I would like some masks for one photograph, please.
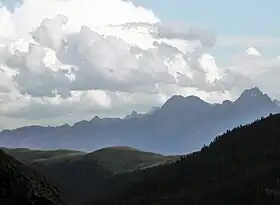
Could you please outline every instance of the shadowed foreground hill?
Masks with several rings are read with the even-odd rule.
[[[78,204],[82,202],[92,194],[94,194],[94,190],[98,188],[104,181],[112,175],[112,173],[104,168],[95,161],[89,155],[85,154],[86,155],[78,155],[67,157],[52,158],[52,159],[38,161],[29,165],[41,173],[43,173],[51,182],[57,186],[61,193],[62,199],[69,204]]]
[[[94,198],[97,192],[104,184],[108,179],[118,173],[124,173],[138,169],[143,169],[146,167],[166,162],[173,159],[175,157],[169,157],[153,153],[144,152],[130,147],[109,147],[87,154],[53,158],[46,160],[37,161],[37,162],[30,165],[45,175],[58,187],[61,192],[61,195],[66,202],[70,204],[79,204],[91,198]]]
[[[4,153],[4,151],[0,150],[0,204],[7,205],[63,205],[63,204],[59,197],[57,189],[53,185],[49,184],[45,177],[40,175],[12,157]]]
[[[6,153],[10,154],[46,176],[51,182],[57,186],[61,193],[61,198],[69,204],[78,204],[91,198],[95,198],[101,187],[107,186],[106,185],[107,180],[120,173],[125,173],[140,169],[144,169],[150,167],[169,162],[178,158],[175,156],[164,156],[159,154],[141,151],[130,147],[117,146],[113,147],[103,148],[91,153],[83,153],[70,150],[63,150],[45,151],[22,149],[4,149]]]
[[[237,128],[215,139],[210,146],[204,148],[199,152],[194,153],[179,160],[175,163],[161,166],[139,172],[133,173],[135,178],[141,176],[141,180],[134,184],[130,190],[110,200],[93,203],[96,205],[100,204],[137,205],[143,204],[148,205],[186,205],[226,205],[273,205],[280,204],[280,115],[274,115],[262,120],[259,120],[251,124]],[[127,180],[124,175],[122,180]]]

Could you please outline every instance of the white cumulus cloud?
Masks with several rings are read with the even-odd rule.
[[[258,73],[251,74],[252,64],[263,74],[268,65],[276,69],[279,61],[266,59],[253,47],[240,56],[236,56],[231,65],[225,69],[218,66],[214,57],[209,50],[215,45],[217,38],[213,32],[202,28],[189,28],[179,24],[167,24],[163,22],[150,10],[134,5],[132,1],[112,0],[93,1],[89,0],[23,0],[21,5],[16,7],[12,12],[5,7],[0,7],[0,116],[6,119],[0,128],[13,127],[26,124],[37,123],[45,124],[71,122],[96,115],[105,116],[121,116],[135,110],[144,112],[154,106],[158,106],[174,94],[191,95],[197,95],[211,102],[221,101],[232,97],[230,93],[234,86],[233,81],[240,75],[243,80],[250,75],[250,82],[264,83],[259,78]],[[245,79],[244,86],[248,84]]]

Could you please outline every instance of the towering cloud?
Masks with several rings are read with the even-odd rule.
[[[159,38],[176,39],[189,40],[194,41],[192,40],[197,40],[201,42],[202,46],[207,47],[211,47],[215,45],[216,39],[216,35],[212,32],[208,30],[199,28],[186,28],[185,26],[177,24],[157,24],[151,32],[155,37]]]
[[[200,28],[188,28],[179,24],[167,24],[161,21],[152,11],[134,5],[131,1],[113,0],[94,1],[90,0],[23,0],[20,4],[11,8],[6,1],[0,9],[0,116],[6,118],[5,122],[15,121],[14,126],[24,123],[36,122],[41,123],[72,121],[95,115],[123,115],[135,109],[139,111],[146,111],[150,108],[158,105],[174,94],[181,94],[185,95],[196,94],[208,101],[221,101],[229,97],[228,93],[232,87],[231,80],[244,75],[235,68],[236,63],[228,69],[217,66],[215,59],[207,50],[215,45],[217,37],[212,31]],[[257,58],[263,58],[254,50],[250,49],[250,54]],[[236,62],[241,62],[238,56]],[[247,53],[243,60],[248,58]]]

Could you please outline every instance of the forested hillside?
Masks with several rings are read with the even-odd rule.
[[[241,126],[225,133],[224,135],[218,137],[208,146],[206,146],[199,152],[194,153],[183,158],[176,163],[162,166],[140,172],[135,172],[134,177],[140,176],[143,178],[131,186],[130,190],[116,197],[107,197],[107,200],[99,201],[98,204],[138,205],[143,204],[147,205],[151,204],[155,205],[172,204],[206,205],[210,204],[221,205],[257,205],[280,204],[280,197],[280,115],[274,115],[245,126]]]
[[[0,149],[0,204],[3,205],[64,205],[64,203],[60,200],[59,193],[56,187],[49,183],[47,179],[43,175],[39,174],[25,165],[6,154]]]

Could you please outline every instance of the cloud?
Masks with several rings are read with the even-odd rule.
[[[46,97],[38,99],[33,98],[28,100],[23,97],[11,102],[6,104],[6,109],[2,110],[2,114],[11,117],[23,117],[27,119],[33,120],[37,120],[41,118],[49,118],[65,117],[73,115],[76,112],[82,113],[93,112],[99,112],[111,106],[111,102],[109,97],[104,91],[96,90],[97,91],[76,92],[72,93],[71,97],[67,99],[63,99],[58,97],[54,98],[50,98]],[[17,102],[23,105],[21,106],[15,106]]]
[[[64,97],[69,97],[70,93],[68,89],[70,81],[64,74],[61,70],[55,71],[49,68],[44,65],[43,61],[45,54],[44,49],[40,46],[32,44],[29,44],[28,52],[23,52],[17,51],[7,59],[7,66],[16,70],[17,74],[13,78],[19,87],[19,89],[22,94],[28,94],[34,97],[43,97],[45,96],[50,97],[54,97],[58,94]]]
[[[185,26],[176,24],[162,24],[158,23],[160,24],[155,25],[154,30],[150,32],[157,38],[177,39],[181,39],[189,41],[193,41],[196,40],[200,41],[201,45],[204,47],[211,47],[215,45],[216,41],[216,34],[208,30],[199,28],[186,28]]]
[[[62,41],[63,43],[63,38],[64,36],[62,28],[68,22],[68,18],[66,16],[58,15],[53,18],[54,19],[47,18],[42,21],[40,25],[36,30],[32,32],[32,36],[34,40],[41,44],[40,45],[48,47],[51,49],[58,50],[61,46]]]
[[[257,54],[256,50],[249,50],[252,55],[245,54],[237,55],[228,67],[220,67],[209,50],[219,41],[213,32],[202,28],[188,28],[179,24],[167,24],[163,22],[151,11],[144,8],[135,6],[131,1],[113,0],[94,1],[90,0],[79,1],[74,0],[25,0],[12,12],[4,7],[0,8],[0,25],[0,44],[0,114],[5,122],[13,121],[15,126],[32,123],[41,124],[72,122],[83,119],[90,118],[95,115],[106,116],[122,116],[134,110],[144,112],[154,106],[158,106],[174,94],[191,95],[197,95],[208,101],[215,102],[234,97],[232,93],[238,92],[245,87],[255,83],[272,88],[273,83],[279,83],[271,73],[277,71],[278,60],[273,60]],[[273,78],[270,85],[261,79],[261,75]],[[260,72],[253,72],[253,65]],[[0,126],[13,127],[7,123]],[[234,82],[238,80],[239,86]]]
[[[0,3],[0,7],[4,7],[11,11],[14,11],[14,9],[20,6],[23,2],[23,0],[1,0]]]
[[[258,86],[270,95],[270,96],[278,98],[280,97],[280,93],[279,89],[275,89],[280,82],[278,77],[280,74],[280,59],[276,57],[268,57],[260,52],[256,47],[250,47],[242,53],[232,56],[231,61],[228,66],[228,72],[230,73],[228,76],[227,85],[232,87],[238,88],[241,90],[250,87],[254,86]]]
[[[154,41],[153,47],[146,49],[142,49],[135,45],[131,45],[121,38],[109,35],[103,35],[86,26],[82,26],[79,32],[74,32],[67,35],[63,27],[67,26],[68,18],[59,14],[53,18],[44,19],[40,25],[31,32],[33,43],[29,43],[28,51],[22,52],[16,50],[5,62],[10,67],[16,68],[18,72],[14,79],[20,87],[20,91],[24,94],[28,94],[34,97],[55,97],[57,94],[63,97],[70,97],[70,91],[83,91],[97,89],[110,91],[156,93],[156,84],[163,83],[171,84],[178,83],[177,74],[184,75],[190,75],[193,70],[188,69],[173,72],[180,67],[172,67],[171,64],[181,56],[181,62],[186,61],[190,56],[171,45]],[[51,49],[54,54],[55,61],[62,66],[54,69],[45,65],[46,49]],[[189,86],[195,86],[199,89],[204,89],[198,86],[202,83],[196,83],[197,79],[189,78]],[[71,69],[65,69],[65,65],[72,65]],[[27,81],[28,78],[33,78],[33,81]],[[201,72],[203,80],[205,73]],[[192,60],[197,61],[197,56]],[[196,39],[189,38],[192,41]],[[206,81],[203,86],[207,85]],[[187,63],[184,67],[188,67]]]
[[[219,36],[217,39],[217,45],[222,46],[243,46],[247,47],[256,46],[272,46],[279,45],[280,43],[280,39],[279,37],[267,36],[262,37],[258,36]]]
[[[0,113],[7,118],[23,118],[28,121],[37,120],[63,118],[68,117],[69,113],[74,113],[78,118],[84,116],[88,113],[113,115],[117,110],[130,111],[133,102],[127,100],[128,96],[142,96],[146,98],[157,93],[156,83],[175,83],[174,77],[167,72],[168,68],[159,56],[159,49],[149,49],[150,45],[143,50],[140,45],[133,45],[127,39],[131,39],[139,33],[129,33],[126,39],[120,38],[122,29],[114,29],[113,25],[120,25],[128,21],[138,22],[142,21],[153,24],[159,21],[151,11],[135,6],[130,2],[124,2],[117,0],[107,0],[100,2],[87,0],[82,2],[75,0],[64,1],[48,0],[36,1],[30,0],[25,2],[12,13],[5,8],[0,8],[0,21],[6,28],[0,30],[0,58],[1,74],[0,93],[1,98]],[[147,34],[148,41],[153,44],[152,38]],[[110,32],[106,32],[103,28],[113,28]],[[100,13],[105,8],[107,12]],[[145,38],[141,44],[146,44]],[[140,102],[138,97],[132,97]]]
[[[174,23],[166,23],[158,22],[153,24],[149,23],[141,22],[131,22],[118,26],[122,26],[124,28],[136,29],[140,27],[144,27],[149,28],[149,33],[154,37],[157,39],[173,39],[171,40],[178,39],[188,41],[199,41],[203,47],[212,47],[215,45],[217,37],[216,34],[208,29],[198,28],[191,28],[193,27],[188,28],[182,24]]]
[[[10,92],[13,85],[12,79],[7,76],[6,75],[4,70],[2,69],[0,69],[0,93],[6,94]]]

